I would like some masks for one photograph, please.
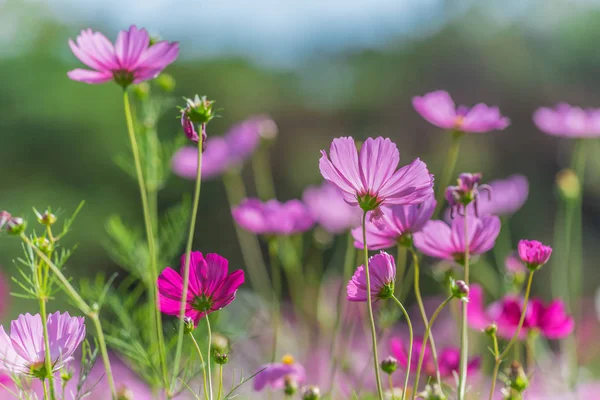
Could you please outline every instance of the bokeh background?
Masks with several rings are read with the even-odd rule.
[[[439,88],[449,91],[458,103],[470,105],[481,101],[498,106],[513,122],[505,131],[464,137],[457,171],[482,171],[487,181],[520,172],[530,178],[530,199],[511,220],[512,241],[527,237],[552,243],[554,219],[558,204],[554,186],[556,172],[568,165],[573,142],[540,133],[530,118],[537,107],[564,101],[583,106],[600,106],[600,2],[591,0],[454,0],[356,0],[352,1],[284,0],[247,1],[153,0],[7,0],[0,3],[0,209],[31,216],[32,205],[42,210],[49,205],[70,212],[83,200],[87,202],[68,240],[80,246],[69,264],[69,273],[76,277],[120,270],[104,250],[106,220],[114,213],[142,225],[137,186],[113,161],[117,155],[129,152],[119,86],[110,84],[94,87],[69,80],[65,72],[80,65],[66,43],[86,27],[102,31],[113,41],[118,31],[134,23],[167,40],[181,41],[181,57],[166,71],[176,79],[175,98],[203,93],[223,107],[223,118],[211,123],[210,134],[220,134],[236,122],[254,114],[268,114],[278,123],[280,133],[272,156],[279,199],[299,198],[306,185],[321,182],[318,166],[319,150],[328,147],[332,138],[348,134],[360,139],[376,135],[388,136],[398,143],[404,161],[420,156],[439,175],[451,137],[421,119],[411,106],[411,98]],[[204,183],[195,247],[225,254],[235,266],[242,263],[222,182],[218,180]],[[583,211],[585,291],[591,297],[600,283],[597,263],[600,258],[600,163],[598,142],[590,139]],[[192,189],[192,183],[173,176],[160,198],[160,208],[166,208]],[[17,240],[0,240],[0,264],[6,276],[14,272],[12,259],[21,254]],[[175,108],[160,122],[160,135],[165,138],[182,135]],[[14,299],[2,322],[35,306],[31,301]],[[550,269],[539,272],[535,291],[541,296],[548,296]]]

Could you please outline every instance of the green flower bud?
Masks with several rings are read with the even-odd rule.
[[[380,365],[383,371],[388,374],[391,374],[397,370],[398,364],[398,360],[392,356],[388,356],[383,360],[381,361]]]
[[[186,334],[190,334],[194,331],[195,327],[193,319],[189,317],[184,317],[184,321],[183,319],[184,325],[184,333]]]
[[[310,386],[306,388],[305,388],[302,395],[302,399],[305,400],[317,400],[321,398],[320,390],[318,387],[314,386]]]
[[[577,175],[573,170],[569,169],[565,169],[556,174],[556,184],[558,192],[563,199],[568,200],[574,200],[578,199],[581,195],[581,184],[579,179]]]

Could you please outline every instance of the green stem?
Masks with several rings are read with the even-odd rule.
[[[106,375],[113,398],[116,398],[116,391],[111,367],[108,356],[107,350],[101,325],[97,312],[90,307],[82,298],[73,287],[69,281],[62,273],[58,267],[39,249],[38,249],[24,233],[21,233],[20,237],[36,254],[47,265],[57,278],[62,285],[63,289],[71,298],[79,309],[86,315],[93,320],[96,327],[101,352],[104,363]]]
[[[390,392],[391,400],[395,400],[396,398],[394,395],[394,388],[393,383],[392,374],[388,374],[388,381]],[[403,395],[404,397],[404,392]]]
[[[464,400],[466,393],[468,362],[468,305],[467,301],[462,303],[461,326],[461,338],[460,361],[458,395],[458,400]],[[464,260],[464,280],[467,285],[469,285],[470,246],[468,232],[468,214],[466,211],[463,218],[464,224],[464,241],[465,245]]]
[[[206,364],[203,355],[197,342],[194,336],[193,337],[193,332],[190,332],[189,334],[196,349],[200,359],[203,366],[202,370],[203,378],[203,389],[205,397],[205,399],[208,399],[208,388],[206,370]]]
[[[218,400],[221,400],[222,396],[223,388],[223,364],[220,364],[219,367],[219,381],[218,396]]]
[[[151,278],[149,281],[149,293],[151,308],[155,309],[154,320],[158,342],[160,366],[163,376],[163,381],[166,388],[168,381],[168,376],[166,362],[166,354],[162,324],[161,313],[157,306],[158,302],[158,298],[156,282],[158,278],[157,255],[150,209],[148,199],[148,194],[145,183],[138,144],[135,133],[129,98],[127,89],[123,91],[123,96],[125,117],[137,176],[146,230],[150,262],[150,268]]]
[[[494,394],[493,392],[499,371],[500,365],[503,360],[508,354],[510,350],[517,340],[524,322],[525,317],[533,280],[534,271],[530,271],[529,274],[527,283],[526,290],[523,302],[523,307],[522,312],[517,329],[509,342],[503,351],[499,355],[496,347],[496,353],[494,370],[492,376],[492,387],[489,398],[492,399]]]
[[[273,298],[272,302],[273,309],[272,313],[273,325],[273,338],[271,362],[275,361],[277,349],[278,334],[280,321],[280,306],[279,306],[282,296],[282,282],[281,273],[278,260],[277,238],[273,237],[269,241],[268,245],[273,288]]]
[[[496,379],[500,365],[500,364],[497,360],[499,356],[499,349],[497,337],[495,333],[492,334],[492,335],[494,355],[495,359],[495,363],[494,367],[493,378],[491,383],[491,387],[489,396],[489,400],[493,400],[496,384],[497,379]]]
[[[366,279],[367,293],[367,301],[369,318],[372,340],[372,347],[375,373],[379,399],[382,400],[384,399],[382,386],[380,377],[378,356],[377,351],[377,341],[375,323],[373,314],[371,293],[370,276],[368,260],[368,250],[366,236],[366,227],[367,211],[364,211],[362,221],[362,228],[364,248],[364,254],[365,262],[364,267]]]
[[[454,297],[450,296],[440,304],[433,314],[426,326],[426,330],[423,339],[423,343],[427,343],[428,338],[430,337],[433,324],[437,318],[440,313],[444,308]],[[424,360],[425,350],[425,346],[421,351],[418,362],[415,381],[413,390],[412,399],[414,400],[417,392],[419,383],[422,366]],[[436,368],[438,373],[439,373],[439,368]]]
[[[264,261],[257,236],[240,228],[237,224],[234,223],[236,233],[246,268],[252,287],[256,289],[265,299],[269,298],[271,291],[269,284],[270,279],[268,274],[267,267]],[[227,171],[223,177],[223,181],[226,191],[230,209],[237,205],[240,201],[246,197],[246,193],[243,180],[238,169]]]
[[[279,249],[284,251],[280,252],[281,258],[281,262],[288,284],[291,302],[298,317],[305,315],[305,303],[302,299],[302,292],[304,287],[306,287],[305,278],[301,270],[302,264],[298,252],[294,246],[291,237],[279,237],[280,245]]]
[[[275,188],[272,171],[270,160],[270,151],[269,153],[270,143],[261,140],[261,143],[252,160],[252,164],[256,188],[259,198],[264,201],[275,198],[276,196]]]
[[[398,243],[397,248],[397,258],[396,260],[397,272],[396,276],[398,281],[403,282],[405,281],[404,277],[405,275],[407,264],[406,255],[407,257],[407,247]],[[401,299],[403,299],[402,295],[403,295],[402,285],[397,285],[395,294]]]
[[[47,383],[46,384],[46,379],[42,379],[43,388],[44,398],[46,400],[48,400],[49,399]]]
[[[213,400],[212,376],[211,373],[211,352],[212,336],[211,327],[208,314],[205,317],[207,328],[208,338],[207,361],[207,368],[208,366],[207,376],[209,392],[209,400]]]
[[[438,182],[438,192],[436,195],[437,205],[433,215],[433,219],[436,219],[440,212],[443,206],[445,189],[449,184],[454,172],[458,157],[460,148],[460,140],[463,134],[459,131],[455,130],[451,132],[452,138],[452,142],[448,151],[448,156],[443,170],[441,178]]]
[[[405,400],[408,387],[409,378],[410,374],[410,367],[412,358],[413,344],[413,329],[411,321],[409,316],[405,308],[402,304],[396,297],[392,295],[392,298],[397,304],[401,310],[405,317],[408,325],[409,331],[409,344],[408,359],[407,357],[408,362],[406,370],[404,385],[401,400]]]
[[[45,354],[44,360],[45,362],[45,368],[47,376],[49,383],[49,395],[51,400],[55,400],[55,394],[52,362],[47,323],[46,300],[45,296],[40,299],[40,316],[42,321],[44,342]]]
[[[526,353],[527,369],[529,373],[533,372],[535,360],[535,343],[536,335],[530,332],[527,337],[526,344]]]
[[[408,248],[412,255],[413,260],[414,276],[414,289],[415,295],[418,305],[422,320],[425,327],[429,326],[430,323],[427,316],[421,294],[420,289],[420,272],[419,261],[418,256],[413,246]],[[437,383],[441,386],[441,374],[439,369],[438,356],[434,338],[432,333],[430,331],[429,335],[429,343],[431,348],[431,352],[435,367],[436,373]],[[423,341],[426,343],[426,340]]]
[[[187,298],[188,298],[189,282],[191,255],[197,217],[198,206],[199,202],[201,187],[202,153],[202,140],[199,140],[197,150],[197,166],[195,187],[188,236],[186,245],[183,282],[183,290],[180,305],[178,336],[173,367],[173,380],[176,381],[180,372],[179,368],[183,344],[184,330],[185,323],[184,321]],[[202,125],[202,132],[206,128]],[[200,137],[204,137],[201,133]]]

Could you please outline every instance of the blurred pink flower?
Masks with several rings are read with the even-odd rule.
[[[253,387],[255,391],[261,391],[267,386],[273,389],[283,389],[286,384],[286,379],[296,384],[301,384],[305,379],[306,373],[304,367],[300,364],[296,362],[292,356],[287,355],[283,357],[282,362],[262,365],[259,369],[260,372],[254,377],[254,382]]]
[[[457,211],[460,215],[464,215],[466,211],[465,205],[471,205],[475,216],[479,216],[478,205],[481,192],[486,192],[488,199],[491,199],[491,189],[489,185],[481,184],[482,173],[461,173],[458,178],[457,182],[457,186],[448,186],[445,191],[445,198],[451,210],[451,218],[455,217],[453,212]]]
[[[330,233],[335,234],[340,234],[361,224],[361,219],[360,210],[347,204],[344,200],[342,191],[328,182],[324,182],[319,186],[311,186],[305,189],[303,196],[303,200],[309,209],[313,217],[321,227]]]
[[[518,256],[518,253],[512,253],[505,258],[505,267],[507,271],[513,274],[523,274],[527,272],[527,269],[525,265]]]
[[[413,234],[420,231],[433,214],[437,203],[432,195],[420,204],[403,206],[399,205],[385,206],[380,207],[382,216],[376,220],[367,222],[366,227],[367,244],[370,250],[378,250],[396,246],[403,236]],[[355,240],[354,245],[358,248],[364,248],[362,229],[360,226],[352,230],[352,234]]]
[[[88,70],[79,68],[69,71],[67,75],[70,79],[91,84],[98,84],[113,80],[120,85],[125,87],[132,83],[137,83],[154,78],[165,68],[177,58],[179,51],[178,43],[162,41],[150,45],[150,37],[145,29],[139,29],[133,24],[128,31],[124,30],[120,31],[114,46],[102,33],[94,32],[90,29],[82,30],[76,41],[69,40],[69,44],[73,52],[78,59],[93,70]]]
[[[13,373],[37,376],[45,367],[45,350],[42,321],[40,315],[21,314],[17,319],[11,322],[10,336],[5,332],[4,327],[0,326],[0,369]],[[56,312],[47,316],[47,323],[51,362],[54,372],[59,371],[68,362],[73,359],[72,355],[84,339],[86,331],[83,317],[72,317],[67,313]]]
[[[510,124],[510,120],[502,115],[497,107],[490,107],[482,103],[477,104],[471,109],[462,105],[457,108],[451,97],[446,91],[439,90],[420,96],[413,97],[412,102],[415,109],[424,119],[434,125],[444,129],[454,129],[462,132],[479,133],[488,132],[494,130],[503,130]]]
[[[393,257],[385,252],[381,252],[369,258],[369,270],[371,289],[371,295],[372,301],[389,298],[393,294],[396,271],[396,265]],[[357,302],[367,302],[367,288],[366,275],[364,269],[364,265],[360,265],[347,285],[347,300]]]
[[[564,103],[561,103],[552,108],[543,107],[536,110],[533,116],[534,122],[541,131],[550,135],[559,136],[570,138],[577,138],[596,137],[600,136],[600,109],[584,109]]]
[[[523,298],[510,294],[485,308],[483,290],[478,284],[473,284],[470,289],[468,315],[468,321],[474,329],[484,329],[493,322],[497,323],[499,337],[509,339],[516,333],[522,312]],[[559,339],[568,336],[574,329],[574,319],[566,313],[564,303],[560,300],[555,300],[546,306],[540,299],[533,298],[528,304],[523,325],[518,338],[524,340],[530,331],[536,331],[549,339]]]
[[[395,144],[386,138],[379,137],[375,139],[369,138],[363,143],[359,155],[354,139],[350,137],[341,137],[333,140],[330,149],[330,159],[325,151],[321,151],[319,166],[321,173],[326,180],[335,185],[343,191],[346,202],[352,206],[360,205],[363,210],[373,210],[382,205],[400,204],[404,205],[421,203],[433,193],[433,179],[424,163],[418,159],[408,165],[396,170],[400,160],[399,152]]]
[[[552,248],[536,240],[520,240],[518,244],[518,253],[522,262],[526,264],[529,269],[537,269],[547,263],[552,253]]]
[[[428,221],[422,230],[414,235],[414,243],[418,250],[427,255],[436,258],[457,261],[463,261],[465,249],[465,242],[464,221],[463,217],[457,217],[451,221],[450,226],[443,221],[437,220]],[[501,226],[499,218],[495,216],[484,216],[480,218],[470,215],[467,220],[467,229],[470,255],[476,255],[484,253],[493,248]]]
[[[12,216],[9,212],[5,211],[0,211],[0,231],[6,223],[12,218]]]
[[[260,142],[260,138],[277,129],[275,123],[266,116],[255,116],[233,126],[222,136],[212,136],[205,141],[205,150],[202,157],[202,179],[210,179],[219,176],[229,169],[243,163],[254,153]],[[186,179],[195,180],[197,168],[197,148],[192,146],[180,148],[174,155],[171,162],[172,168],[175,174]]]
[[[251,198],[243,200],[238,206],[233,208],[232,213],[234,220],[243,228],[249,231],[257,234],[272,235],[291,235],[301,233],[308,230],[313,226],[315,222],[307,206],[299,200],[292,200],[282,203],[276,200],[270,200],[264,203],[257,199]]]
[[[201,252],[191,252],[188,292],[186,302],[185,316],[193,319],[195,327],[205,315],[219,310],[231,303],[235,298],[238,288],[244,281],[244,273],[241,269],[228,274],[228,261],[219,255],[212,253],[207,254],[205,258]],[[180,274],[168,266],[160,275],[157,281],[160,309],[164,314],[179,316],[183,289],[183,279],[186,255],[184,253],[181,258],[181,267]]]

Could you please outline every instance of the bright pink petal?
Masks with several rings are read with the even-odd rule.
[[[111,72],[101,72],[82,69],[77,68],[68,72],[67,75],[70,79],[90,84],[99,84],[107,82],[113,79],[113,76]]]
[[[115,54],[121,69],[131,71],[135,68],[142,53],[148,48],[150,40],[148,33],[145,29],[139,29],[133,24],[128,31],[124,30],[119,32],[115,45]]]
[[[384,184],[378,194],[379,198],[384,200],[385,204],[398,204],[403,205],[418,204],[423,202],[433,195],[433,179],[427,168],[426,164],[417,158],[412,162],[396,171],[392,177]]]
[[[400,160],[399,152],[396,145],[388,138],[377,137],[376,139],[368,138],[363,144],[360,151],[360,167],[361,179],[364,188],[368,189],[370,193],[377,195],[384,184],[390,179],[397,167]]]
[[[245,279],[244,272],[241,270],[236,270],[230,274],[230,275],[223,279],[220,286],[216,290],[213,295],[214,299],[213,310],[218,310],[226,306],[234,300],[236,294],[239,287],[244,283]]]
[[[446,129],[450,129],[454,127],[456,123],[456,116],[455,105],[451,97],[447,92],[439,90],[427,94],[423,96],[417,96],[412,99],[412,102],[415,109],[424,119],[436,126]]]
[[[456,249],[452,241],[452,232],[450,227],[442,221],[436,221],[428,221],[421,231],[416,233],[413,237],[414,243],[418,250],[429,256],[442,259],[453,260]]]

